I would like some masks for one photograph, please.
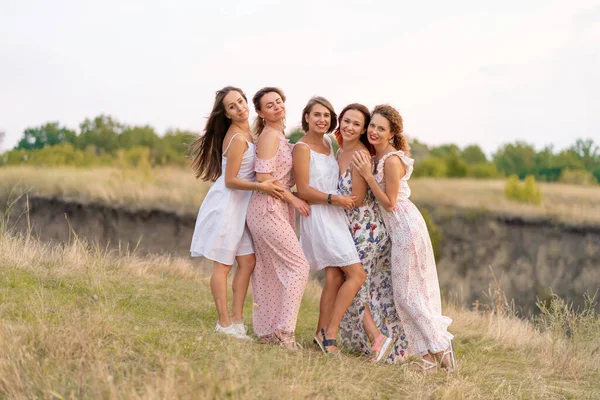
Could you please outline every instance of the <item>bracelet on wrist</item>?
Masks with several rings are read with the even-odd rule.
[[[328,194],[327,201],[328,204],[332,204],[331,198],[332,200],[332,194]]]

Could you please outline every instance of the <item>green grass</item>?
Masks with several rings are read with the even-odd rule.
[[[577,346],[559,333],[542,332],[529,323],[505,315],[475,313],[448,306],[445,312],[455,320],[450,330],[457,336],[455,343],[460,370],[452,376],[442,373],[424,376],[401,365],[371,365],[361,357],[345,353],[340,357],[325,356],[310,345],[317,318],[320,287],[311,281],[304,296],[296,334],[304,350],[293,353],[276,347],[231,339],[213,332],[216,315],[206,276],[202,270],[187,260],[166,257],[140,258],[125,254],[106,254],[87,250],[85,244],[79,243],[57,247],[0,233],[0,398],[218,398],[267,399],[278,398],[307,399],[486,398],[597,398],[600,394],[599,366],[589,356],[600,344],[599,340]],[[251,326],[252,299],[249,295],[245,307],[245,322]]]

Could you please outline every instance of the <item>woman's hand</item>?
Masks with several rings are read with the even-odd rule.
[[[347,210],[349,210],[355,207],[355,202],[356,196],[333,195],[331,198],[332,202],[332,204],[338,206],[342,207]]]
[[[283,199],[284,189],[280,186],[278,184],[275,178],[270,179],[257,184],[258,190],[259,190],[277,199]]]
[[[365,151],[358,151],[353,154],[352,164],[352,168],[354,168],[365,180],[373,176],[372,169],[372,163],[370,155]]]
[[[310,206],[305,201],[301,199],[296,196],[294,196],[292,202],[291,201],[292,206],[296,209],[301,216],[308,217],[310,214]]]

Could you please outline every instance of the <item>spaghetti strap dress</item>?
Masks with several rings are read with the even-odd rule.
[[[341,267],[360,263],[360,258],[356,249],[353,238],[348,229],[348,219],[343,208],[326,204],[310,204],[310,215],[306,217],[301,216],[300,243],[311,268],[318,270],[328,267]],[[324,140],[328,143],[330,151],[328,155],[313,151],[308,144],[299,141],[295,146],[302,145],[310,148],[309,183],[311,187],[324,193],[337,194],[337,186],[339,175],[339,169],[333,153],[331,139],[325,135]]]
[[[224,174],[228,157],[222,156],[222,169],[223,173],[212,185],[204,199],[199,210],[192,239],[190,252],[192,257],[203,257],[227,265],[232,265],[236,256],[248,255],[254,253],[252,238],[246,224],[246,215],[252,192],[243,190],[230,189],[225,186]],[[255,181],[254,163],[255,157],[255,144],[248,142],[248,147],[244,153],[238,174],[239,178],[249,181]],[[226,154],[233,139],[242,133],[235,133],[223,154]]]

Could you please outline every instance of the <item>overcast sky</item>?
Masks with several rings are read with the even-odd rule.
[[[25,128],[55,120],[75,130],[84,118],[106,113],[127,124],[151,124],[162,134],[168,127],[201,131],[217,90],[229,83],[241,87],[250,98],[261,86],[279,85],[288,96],[288,128],[300,124],[302,107],[313,94],[328,97],[339,111],[349,102],[361,102],[370,107],[385,102],[397,107],[403,115],[407,134],[431,145],[453,142],[462,146],[477,142],[489,154],[504,143],[523,139],[539,148],[552,143],[557,150],[568,146],[578,137],[589,137],[600,143],[600,0],[407,1],[247,0],[212,1],[184,0],[157,1],[153,0],[0,0],[0,129],[7,133],[2,149],[13,148]]]

